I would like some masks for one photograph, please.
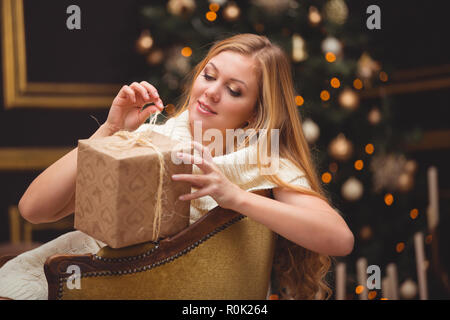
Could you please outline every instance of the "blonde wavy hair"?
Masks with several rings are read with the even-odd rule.
[[[301,120],[295,102],[295,95],[291,71],[290,62],[281,48],[271,43],[267,37],[253,34],[238,34],[212,44],[206,56],[187,76],[183,94],[178,104],[177,112],[172,116],[177,116],[187,109],[189,104],[189,98],[194,82],[211,58],[224,51],[232,51],[255,59],[257,67],[256,74],[259,81],[259,95],[255,108],[256,115],[246,128],[263,129],[271,130],[276,128],[280,130],[279,153],[280,157],[288,159],[304,172],[312,190],[289,184],[283,181],[275,175],[264,176],[280,187],[284,187],[304,194],[316,196],[328,202],[327,196],[321,186],[311,156],[308,144],[303,133]],[[332,262],[331,258],[306,249],[278,235],[273,264],[274,275],[280,289],[279,294],[281,299],[329,299],[332,292],[325,279]],[[258,168],[263,168],[258,155]]]

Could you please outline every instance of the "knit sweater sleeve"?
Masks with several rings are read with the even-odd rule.
[[[238,164],[219,162],[216,164],[221,171],[229,180],[239,186],[240,188],[249,192],[259,190],[272,189],[278,187],[278,185],[267,179],[267,176],[261,174],[257,166],[256,165],[248,166]],[[304,173],[288,160],[282,159],[280,162],[280,166],[276,174],[281,180],[287,183],[308,189],[311,189],[309,182]],[[197,199],[191,200],[191,223],[192,223],[199,219],[204,214],[218,205],[211,196],[205,196]],[[193,174],[200,174],[201,172],[199,168],[193,165]],[[197,191],[193,188],[193,192]]]
[[[177,117],[173,117],[168,119],[165,123],[156,125],[151,125],[147,123],[142,124],[139,128],[134,131],[137,132],[144,132],[150,129],[155,132],[162,134],[175,140],[182,141],[190,140],[191,138],[190,133],[187,127],[187,116],[189,116],[185,113]]]
[[[280,168],[275,175],[284,182],[293,185],[308,189],[312,189],[304,172],[299,169],[288,160],[284,160],[280,164]],[[252,191],[262,189],[271,189],[275,188],[279,186],[271,181],[264,175],[260,175],[255,179],[251,182],[251,186],[245,190]]]
[[[283,158],[281,168],[279,175],[280,179],[290,184],[311,190],[311,187],[309,182],[304,172],[301,170],[296,166],[289,160]]]

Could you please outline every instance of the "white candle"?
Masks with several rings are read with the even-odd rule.
[[[387,274],[389,281],[389,291],[390,295],[389,299],[392,300],[398,300],[399,296],[398,295],[398,283],[397,268],[395,264],[394,263],[390,263],[387,267]]]
[[[341,262],[336,265],[336,300],[345,300],[346,288],[346,267],[345,263]]]
[[[419,290],[419,296],[421,300],[428,300],[427,289],[427,284],[426,273],[425,262],[424,241],[422,232],[417,232],[414,236],[415,249],[416,261],[417,275]]]
[[[428,169],[427,173],[428,181],[428,187],[429,205],[427,209],[428,225],[429,231],[431,232],[437,227],[439,220],[439,205],[438,182],[438,176],[436,167],[433,166]]]
[[[359,285],[363,286],[363,290],[359,295],[359,299],[362,300],[366,300],[368,299],[367,278],[367,259],[365,258],[359,258],[357,261],[357,269],[358,285]]]
[[[387,276],[382,279],[382,297],[390,300],[392,296],[391,294],[390,285],[390,280],[388,276]]]

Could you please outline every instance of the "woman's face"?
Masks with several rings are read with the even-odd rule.
[[[204,133],[206,129],[214,128],[222,131],[224,138],[226,129],[234,129],[243,127],[253,114],[258,95],[258,88],[257,77],[255,71],[255,63],[253,59],[231,51],[224,51],[212,58],[201,72],[195,81],[191,93],[189,103],[189,119],[193,134],[193,130],[194,121],[202,121],[202,129]]]

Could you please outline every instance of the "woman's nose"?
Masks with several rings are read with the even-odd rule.
[[[215,103],[219,102],[220,98],[220,94],[218,86],[212,85],[214,86],[210,86],[205,92],[205,96],[210,99]]]

